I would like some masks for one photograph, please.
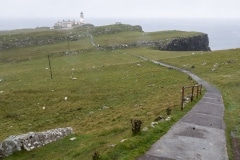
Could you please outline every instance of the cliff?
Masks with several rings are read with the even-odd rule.
[[[140,41],[133,42],[120,44],[112,45],[108,45],[102,46],[103,48],[108,49],[114,49],[132,47],[151,47],[158,50],[173,51],[210,51],[208,35],[206,34],[199,34],[201,35],[197,35],[189,37],[175,37],[167,39],[160,40]]]
[[[98,41],[97,41],[101,48],[108,49],[113,49],[131,47],[151,47],[155,49],[161,50],[174,51],[206,51],[210,50],[209,45],[208,35],[203,33],[195,32],[173,31],[164,31],[158,32],[144,33],[141,26],[134,26],[123,24],[114,24],[116,25],[111,25],[95,27],[92,25],[77,27],[73,29],[65,30],[33,30],[29,31],[25,30],[21,33],[11,33],[0,34],[0,50],[5,50],[13,48],[17,48],[35,46],[39,46],[52,44],[57,43],[73,41],[83,41],[90,36],[91,40],[91,44],[95,45],[94,40],[96,36]]]
[[[170,42],[165,45],[161,46],[155,46],[160,50],[177,51],[208,51],[210,50],[209,43],[208,35],[207,34],[204,34],[200,35],[191,37],[181,38],[175,38],[170,41]]]

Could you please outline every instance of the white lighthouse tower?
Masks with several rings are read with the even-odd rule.
[[[84,15],[82,11],[80,14],[80,25],[81,25],[85,23],[84,19]]]

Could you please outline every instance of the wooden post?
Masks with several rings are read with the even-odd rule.
[[[202,87],[202,84],[200,84],[200,91],[199,92],[201,96]]]
[[[186,88],[182,87],[182,95],[181,106],[181,110],[183,110],[184,98],[184,89]]]
[[[53,79],[52,76],[51,65],[50,60],[50,56],[48,55],[49,66],[51,79]]]
[[[199,85],[197,85],[197,96],[196,97],[198,98],[199,89]]]
[[[194,86],[192,86],[191,101],[192,103],[194,96]]]

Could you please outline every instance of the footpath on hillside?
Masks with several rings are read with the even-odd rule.
[[[202,84],[206,90],[205,94],[199,102],[180,120],[162,137],[142,156],[137,160],[227,160],[228,158],[226,144],[225,130],[225,126],[223,118],[224,114],[224,106],[221,93],[217,89],[190,72],[182,69],[159,62],[151,60],[151,62],[168,68],[172,68],[178,70],[187,74],[200,84]],[[145,60],[148,60],[143,57],[139,57]]]

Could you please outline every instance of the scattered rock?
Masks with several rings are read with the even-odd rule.
[[[127,140],[128,139],[123,139],[119,142],[123,142]]]
[[[171,120],[171,117],[170,116],[165,119],[167,121]]]
[[[108,109],[110,108],[106,106],[102,106],[102,109]]]
[[[68,98],[69,97],[64,97],[65,102]]]
[[[76,140],[76,137],[72,137],[71,139],[70,137],[70,141],[72,141]]]
[[[145,127],[141,130],[143,131],[147,131],[148,129],[148,127]]]
[[[117,145],[115,144],[112,144],[108,145],[108,147],[115,147]]]
[[[155,128],[155,125],[159,124],[157,123],[159,122],[151,122],[151,127]]]

